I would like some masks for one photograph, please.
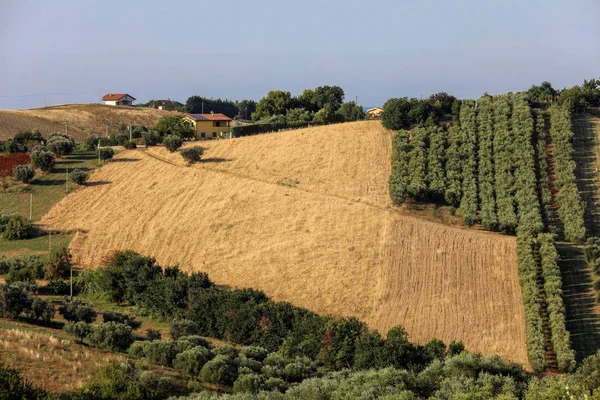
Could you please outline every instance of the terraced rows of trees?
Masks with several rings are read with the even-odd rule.
[[[408,200],[443,202],[458,208],[464,224],[470,226],[480,223],[483,229],[517,235],[519,273],[526,318],[526,330],[529,361],[536,372],[548,368],[546,357],[554,351],[560,371],[570,371],[574,368],[575,356],[570,344],[570,336],[565,323],[565,308],[562,295],[562,282],[553,232],[558,229],[548,224],[554,222],[550,186],[548,140],[553,140],[558,190],[558,215],[563,223],[565,240],[582,243],[586,235],[583,220],[583,204],[577,189],[573,154],[570,110],[566,105],[552,107],[550,111],[550,139],[547,134],[546,111],[534,108],[527,93],[509,93],[492,97],[486,94],[477,101],[462,100],[458,118],[452,123],[443,126],[430,123],[397,132],[393,140],[392,167],[389,190],[393,202],[398,205]],[[548,340],[553,346],[546,350],[544,328],[546,322],[550,328]],[[547,314],[548,322],[542,317]]]

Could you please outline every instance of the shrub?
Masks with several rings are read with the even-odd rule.
[[[28,183],[34,178],[35,174],[35,170],[32,165],[18,165],[14,167],[13,168],[13,174],[16,179],[22,182],[27,184]]]
[[[134,143],[136,142],[130,141],[129,140],[124,143],[123,142],[123,147],[129,150],[138,148],[136,147],[138,146]]]
[[[200,336],[196,335],[193,335],[189,336],[182,336],[177,339],[178,343],[181,343],[182,341],[189,342],[193,347],[197,346],[201,346],[209,349],[212,347],[209,341],[206,339]]]
[[[146,336],[149,341],[159,340],[161,339],[161,335],[160,331],[153,329],[147,329],[146,332]]]
[[[54,280],[50,280],[47,286],[52,292],[55,295],[66,295],[70,293],[70,286],[69,282],[64,280],[58,279],[52,279]]]
[[[188,336],[200,334],[200,330],[198,324],[192,321],[188,320],[179,320],[171,322],[170,333],[171,337],[174,341],[183,336]]]
[[[157,131],[151,130],[153,131],[145,132],[142,134],[142,138],[146,146],[152,146],[160,144],[162,141],[162,136]]]
[[[233,361],[229,356],[223,355],[217,355],[216,357],[205,364],[201,370],[200,375],[200,380],[207,383],[211,383],[229,386],[233,384],[237,377],[237,372]]]
[[[97,313],[93,310],[92,306],[87,304],[83,303],[81,299],[76,299],[71,301],[65,300],[63,304],[59,309],[59,313],[68,321],[73,322],[77,322],[82,321],[88,323],[95,321],[97,317]]]
[[[42,320],[48,323],[54,316],[55,311],[54,306],[50,303],[41,299],[42,298],[35,296],[31,304],[31,308],[25,312],[29,318]]]
[[[75,147],[75,140],[71,137],[67,135],[63,134],[54,133],[49,135],[46,145],[48,149],[55,154],[59,156],[63,156],[72,153]]]
[[[124,351],[128,349],[133,342],[132,330],[130,326],[121,323],[113,322],[105,322],[94,328],[87,339],[90,345],[104,349],[115,351]]]
[[[87,182],[89,178],[89,174],[83,170],[79,169],[74,169],[69,175],[70,179],[74,182],[79,185],[83,185]]]
[[[49,151],[43,146],[37,146],[32,149],[30,156],[33,166],[42,170],[46,172],[52,170],[55,165],[55,160],[56,156],[53,152]]]
[[[5,239],[10,240],[16,240],[25,239],[30,237],[32,228],[30,223],[22,216],[18,214],[11,214],[13,215],[4,216],[0,215],[0,231]]]
[[[204,151],[204,149],[198,146],[192,146],[194,147],[189,147],[182,150],[181,149],[181,154],[182,158],[191,164],[192,163],[199,162]]]
[[[179,136],[173,135],[168,135],[163,138],[163,143],[168,150],[170,151],[168,152],[174,152],[178,149],[183,145],[183,138],[182,140]]]
[[[253,373],[249,374],[240,375],[235,382],[233,386],[233,393],[245,393],[256,394],[265,387],[264,378],[258,374]]]
[[[181,371],[185,375],[193,378],[198,376],[206,363],[211,360],[212,354],[209,350],[203,347],[198,346],[182,352],[178,354],[173,362],[173,367]]]
[[[0,154],[0,178],[12,175],[13,173],[13,168],[18,165],[26,165],[31,163],[31,157],[27,154],[17,153],[19,154],[12,154],[4,155]]]
[[[38,255],[27,255],[19,257],[14,257],[0,260],[0,271],[8,272],[6,279],[8,284],[19,281],[32,281],[35,279],[40,279],[44,278],[44,271],[45,257]]]
[[[132,357],[137,358],[141,358],[145,357],[146,353],[146,349],[148,344],[148,342],[135,342],[130,346],[128,350],[128,354]]]
[[[99,156],[101,160],[108,160],[112,159],[114,155],[114,151],[112,148],[108,147],[103,147],[99,149]]]
[[[0,362],[0,399],[15,400],[39,400],[50,399],[51,397],[47,396],[46,392],[40,389],[35,388],[26,380],[21,377],[18,370],[6,367]]]
[[[87,136],[84,140],[84,143],[90,147],[91,148],[97,148],[100,138],[96,135],[89,135],[91,136]]]
[[[177,344],[172,342],[168,342],[156,340],[151,342],[147,342],[145,345],[145,354],[144,356],[153,362],[168,367],[172,367],[173,361],[180,352],[180,350]]]
[[[133,329],[131,330],[136,330],[141,326],[142,322],[136,319],[132,316],[114,311],[105,310],[102,314],[104,322],[116,322],[121,323],[127,325]]]
[[[71,271],[71,255],[67,247],[59,247],[51,251],[46,261],[44,266],[45,274],[46,279],[51,279],[49,280],[64,278],[68,278]]]
[[[241,349],[240,354],[248,358],[249,358],[262,362],[266,358],[268,354],[267,350],[261,347],[255,346],[248,346]]]

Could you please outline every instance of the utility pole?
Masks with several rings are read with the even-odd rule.
[[[130,135],[129,140],[132,141],[132,122],[130,121],[129,127],[129,131]]]
[[[30,208],[29,219],[31,222],[32,218],[32,207],[33,197],[33,193],[31,193],[30,196]]]
[[[357,101],[358,97],[359,96],[355,96],[355,104],[358,105],[358,99]]]
[[[44,106],[45,108],[47,104],[46,99],[46,94],[44,94]]]
[[[68,165],[66,168],[66,191],[68,194],[69,190],[69,182],[68,169]]]

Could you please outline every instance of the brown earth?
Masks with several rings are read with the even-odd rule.
[[[401,209],[391,206],[387,193],[391,136],[378,122],[358,122],[229,140],[200,142],[206,149],[203,162],[187,168],[178,153],[170,154],[161,148],[124,152],[92,176],[90,185],[66,197],[46,215],[42,223],[59,230],[80,229],[70,244],[77,264],[93,268],[105,256],[116,250],[132,249],[155,257],[162,265],[177,264],[187,270],[206,271],[218,284],[262,289],[275,300],[285,300],[321,313],[357,316],[384,333],[393,325],[403,324],[413,341],[423,343],[433,338],[464,341],[469,350],[501,356],[527,365],[523,308],[516,264],[516,240],[512,237],[447,226],[408,216]]]
[[[154,125],[162,116],[170,114],[169,112],[155,109],[120,106],[111,106],[96,104],[68,104],[24,110],[0,110],[0,141],[10,139],[18,132],[38,129],[45,136],[54,132],[65,132],[65,125],[63,121],[68,121],[68,134],[79,140],[83,140],[87,134],[97,134],[106,135],[107,127],[109,133],[115,132],[121,123],[129,124],[130,122],[137,125]]]

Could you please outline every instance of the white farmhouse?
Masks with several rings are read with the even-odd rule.
[[[102,97],[105,105],[111,105],[115,106],[118,105],[131,106],[136,99],[131,96],[127,94],[111,94],[109,93]]]

